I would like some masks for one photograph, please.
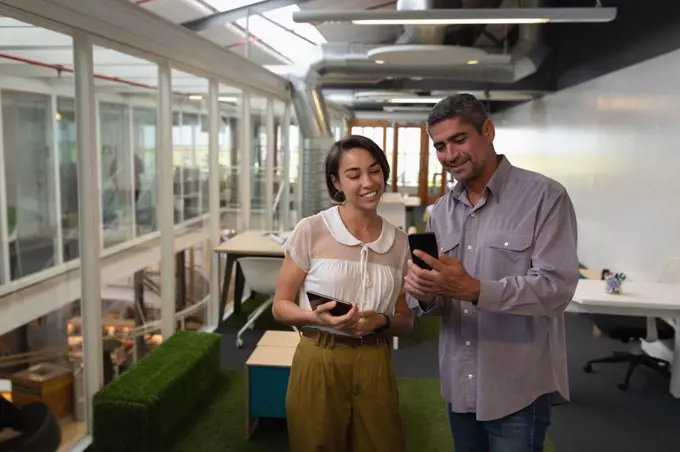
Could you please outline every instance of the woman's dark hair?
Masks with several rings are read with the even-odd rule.
[[[333,177],[340,179],[338,174],[341,159],[343,154],[349,150],[358,148],[367,151],[378,163],[383,173],[385,188],[389,179],[390,169],[385,153],[372,139],[359,135],[350,135],[334,143],[330,149],[325,161],[325,170],[327,189],[332,199],[337,202],[344,202],[345,198],[343,194],[338,195],[339,191],[335,186],[333,182]]]

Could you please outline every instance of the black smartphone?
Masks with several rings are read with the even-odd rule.
[[[431,267],[419,258],[413,254],[413,250],[420,250],[438,259],[439,249],[435,234],[432,232],[426,232],[424,233],[417,233],[409,234],[408,237],[409,244],[411,251],[412,259],[415,264],[421,268],[431,270]]]
[[[333,316],[341,316],[347,314],[351,310],[352,306],[350,303],[343,301],[330,297],[313,292],[307,291],[306,293],[311,306],[314,311],[317,307],[322,304],[331,301],[335,301],[336,305],[328,312]]]

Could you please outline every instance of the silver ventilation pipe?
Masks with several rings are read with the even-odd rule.
[[[352,75],[372,79],[388,77],[427,77],[466,81],[506,83],[514,83],[536,72],[547,54],[547,50],[540,39],[542,25],[530,24],[523,24],[519,26],[519,37],[514,47],[509,52],[511,62],[505,63],[470,65],[466,64],[454,65],[445,62],[431,66],[387,65],[376,64],[366,55],[369,49],[384,45],[373,45],[369,46],[345,43],[326,44],[322,46],[322,57],[310,66],[310,72],[327,79],[339,75]],[[536,8],[543,3],[539,0],[503,0],[501,7],[519,6],[525,8]],[[405,26],[405,32],[399,39],[405,43],[410,39],[426,39],[426,34],[420,29],[411,29]],[[440,30],[432,33],[430,37],[438,36],[442,27],[434,27]],[[503,32],[507,33],[510,27],[505,27]],[[496,35],[501,30],[495,29]]]
[[[305,75],[292,80],[294,106],[303,137],[302,145],[301,216],[305,217],[316,213],[330,205],[325,184],[324,163],[326,154],[334,141],[326,106],[322,93],[318,86],[318,78],[336,74],[351,75],[364,78],[395,77],[433,77],[464,81],[513,83],[536,72],[546,54],[546,50],[540,41],[540,25],[519,25],[519,40],[510,52],[511,62],[504,64],[456,65],[444,64],[428,67],[378,65],[367,57],[367,50],[373,46],[347,43],[343,44],[334,43],[322,46],[322,56],[310,65]],[[397,44],[441,44],[444,39],[446,26],[406,26],[403,33],[397,40]],[[429,9],[439,7],[444,2],[435,0],[398,0],[397,9]],[[541,0],[504,0],[501,6],[517,5],[521,7],[539,7]],[[474,0],[463,1],[459,5],[469,6]]]
[[[326,188],[324,163],[327,153],[334,141],[327,108],[323,94],[311,77],[293,78],[292,82],[293,94],[293,104],[302,136],[301,163],[302,170],[300,184],[301,198],[301,219],[315,214],[331,205]]]
[[[407,44],[441,44],[445,37],[447,26],[417,25],[405,25],[403,34],[397,39],[396,44],[400,45]],[[397,0],[396,9],[401,11],[406,10],[424,10],[437,9],[442,1],[432,0]]]
[[[303,138],[301,162],[302,167],[301,194],[301,217],[312,215],[330,206],[331,202],[327,194],[324,163],[328,150],[334,141],[327,109],[323,95],[317,84],[317,77],[330,68],[328,59],[322,56],[318,63],[311,65],[305,76],[292,79],[293,91],[293,102]],[[397,43],[404,44],[440,44],[444,38],[446,27],[406,26]],[[428,9],[437,7],[441,0],[398,0],[396,9]],[[355,54],[352,49],[343,49],[341,68]],[[366,58],[364,51],[358,58]],[[356,69],[360,70],[361,64]]]

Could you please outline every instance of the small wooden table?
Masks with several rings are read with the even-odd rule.
[[[296,346],[276,346],[258,345],[250,356],[246,363],[246,408],[245,431],[246,439],[250,438],[259,418],[273,418],[286,419],[286,396],[291,367]]]
[[[262,346],[283,347],[296,347],[300,340],[300,333],[293,331],[287,331],[267,330],[257,344],[258,347]]]

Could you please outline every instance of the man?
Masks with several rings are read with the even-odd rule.
[[[135,202],[138,202],[142,189],[142,184],[141,179],[144,172],[144,165],[142,159],[135,153],[133,156],[134,164],[133,162],[134,186],[134,198]],[[109,147],[104,145],[104,153],[110,152],[114,153],[114,157],[109,169],[109,175],[116,190],[123,190],[124,188],[119,186],[118,167],[117,157],[115,149],[111,152]],[[125,180],[125,178],[121,176],[120,180]]]
[[[453,189],[433,205],[427,229],[434,232],[441,248],[438,259],[416,252],[433,270],[424,270],[410,262],[405,284],[410,306],[422,314],[442,315],[439,350],[442,394],[445,399],[456,452],[542,452],[553,399],[568,400],[563,311],[571,300],[578,281],[577,228],[575,213],[568,194],[559,183],[542,175],[512,166],[505,156],[496,154],[493,144],[495,130],[481,103],[471,94],[459,94],[442,99],[431,111],[427,123],[439,161],[458,182]]]

